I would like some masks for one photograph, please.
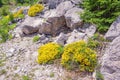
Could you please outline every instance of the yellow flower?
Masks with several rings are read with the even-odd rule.
[[[38,57],[37,61],[39,64],[43,64],[47,63],[52,60],[59,58],[59,55],[61,55],[61,48],[62,50],[61,46],[55,43],[49,43],[47,44],[46,44],[42,46],[38,49]]]
[[[28,11],[28,15],[32,17],[36,15],[38,13],[42,11],[43,11],[44,7],[44,6],[40,4],[36,4],[32,6],[31,6]]]

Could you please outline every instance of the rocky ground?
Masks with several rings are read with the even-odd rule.
[[[63,46],[72,42],[78,41],[80,40],[84,40],[86,41],[95,34],[96,30],[96,26],[92,24],[84,23],[83,22],[80,17],[78,13],[83,12],[83,9],[77,4],[82,2],[82,0],[43,0],[42,4],[46,7],[45,8],[42,13],[38,13],[35,17],[31,17],[27,15],[27,12],[29,8],[29,6],[23,8],[23,13],[25,14],[25,18],[17,21],[17,25],[15,29],[10,32],[13,36],[13,39],[10,40],[4,43],[0,44],[0,80],[29,80],[27,79],[22,79],[28,77],[32,80],[96,80],[95,77],[95,72],[92,74],[85,73],[81,73],[77,71],[68,71],[61,66],[61,65],[56,62],[55,64],[43,65],[41,65],[37,64],[36,60],[37,56],[37,50],[41,45],[51,41],[63,45]],[[106,33],[104,37],[108,40],[110,40],[110,41],[105,51],[101,49],[98,52],[98,56],[101,56],[100,57],[97,62],[100,62],[99,72],[104,76],[104,80],[120,80],[120,51],[120,16],[116,21],[114,21],[107,33]],[[37,34],[41,35],[40,36],[40,40],[37,42],[33,43],[33,37]],[[18,11],[18,9],[15,10]]]
[[[45,65],[41,65],[37,64],[36,60],[37,56],[37,50],[41,44],[42,43],[33,43],[32,38],[34,37],[25,37],[21,38],[16,38],[6,42],[7,43],[0,44],[1,53],[0,56],[0,80],[23,80],[22,78],[23,76],[27,76],[32,80],[95,80],[93,79],[91,74],[87,74],[85,75],[78,72],[70,71],[68,71],[58,64]]]

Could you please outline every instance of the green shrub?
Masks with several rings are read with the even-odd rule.
[[[76,42],[66,45],[68,46],[65,46],[63,55],[62,56],[61,64],[65,67],[69,69],[79,68],[81,70],[79,71],[84,71],[93,72],[95,67],[96,67],[97,61],[97,59],[95,51],[94,51],[87,47],[87,43],[86,45],[85,41],[78,41],[80,42]]]
[[[42,12],[42,11],[44,8],[44,6],[40,4],[36,4],[32,6],[31,6],[29,10],[28,11],[28,15],[32,17],[35,16],[36,16],[37,13]]]
[[[42,46],[38,49],[38,57],[37,61],[39,64],[43,64],[50,63],[55,59],[61,58],[60,57],[61,55],[63,50],[61,46],[55,43],[48,43]]]
[[[113,21],[117,20],[116,19],[120,14],[120,0],[83,0],[83,4],[82,5],[84,9],[84,11],[82,15],[81,13],[81,18],[86,22],[88,22],[96,24],[99,32],[103,33],[106,32]]]
[[[33,42],[37,42],[40,38],[39,36],[34,36],[33,41]]]
[[[16,24],[8,25],[8,23],[9,23],[11,19],[9,18],[4,17],[4,18],[0,20],[0,43],[4,42],[9,39],[11,38],[11,34],[9,34],[9,31],[15,28]]]
[[[27,76],[22,76],[22,80],[29,80],[31,79]]]
[[[89,38],[88,41],[87,46],[88,44],[88,47],[92,49],[96,49],[100,46],[100,42],[91,38]]]
[[[96,74],[96,80],[104,80],[104,78],[102,74],[101,75],[100,71],[97,71]]]
[[[9,7],[7,6],[2,6],[0,9],[0,16],[5,16],[9,14],[10,14]]]

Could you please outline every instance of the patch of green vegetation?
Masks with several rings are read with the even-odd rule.
[[[0,60],[0,67],[4,66],[5,65],[4,61],[6,60]]]
[[[22,80],[31,80],[29,77],[24,75],[23,77],[22,75]]]
[[[53,71],[52,73],[51,71],[50,76],[50,77],[54,77],[55,76]]]
[[[33,42],[37,42],[40,38],[38,35],[33,37]]]
[[[101,33],[105,33],[108,29],[110,27],[111,23],[113,23],[120,14],[120,0],[83,0],[82,7],[84,8],[84,12],[81,14],[81,18],[86,22],[93,23],[91,24],[96,24],[97,26],[97,30]]]
[[[104,80],[104,78],[102,74],[101,75],[100,71],[97,71],[96,74],[96,80]]]
[[[2,75],[7,73],[5,69],[3,69],[0,71],[0,75]]]

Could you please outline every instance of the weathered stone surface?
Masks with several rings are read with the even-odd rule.
[[[76,41],[83,40],[87,41],[88,39],[89,38],[93,36],[96,31],[96,29],[95,25],[88,24],[84,24],[81,28],[75,29],[73,31],[69,37],[67,41],[67,44],[71,43]]]
[[[46,11],[45,15],[44,16],[44,17],[46,21],[47,22],[51,24],[52,25],[51,29],[51,33],[54,34],[58,33],[57,32],[57,30],[66,25],[66,24],[64,16],[57,13],[57,10],[53,9],[55,10]]]
[[[67,44],[69,44],[73,42],[79,41],[80,40],[84,40],[84,39],[86,35],[85,33],[80,32],[76,30],[73,30],[73,31],[70,36],[69,38],[68,36]]]
[[[55,39],[57,40],[53,41],[63,46],[65,45],[66,41],[68,38],[69,37],[65,34],[63,33],[59,33],[61,34]]]
[[[42,23],[39,27],[39,33],[42,34],[42,33],[45,34],[52,34],[52,24],[47,22]]]
[[[27,34],[31,34],[39,31],[40,25],[42,24],[43,20],[44,19],[32,17],[26,16],[24,21],[22,23],[18,23],[18,24],[14,31],[16,35],[23,35],[23,33],[29,35]]]
[[[72,1],[64,1],[66,2],[62,2],[57,6],[56,11],[57,9],[57,14],[64,15],[66,12],[67,11],[75,6],[75,5],[70,2]]]
[[[84,33],[87,34],[87,37],[92,37],[96,31],[96,26],[91,24],[85,23],[83,26],[78,28],[79,31]]]
[[[119,80],[120,78],[120,36],[115,39],[113,41],[106,50],[105,53],[102,58],[102,63],[101,72],[103,75],[105,79],[106,80]]]
[[[71,9],[66,12],[65,17],[67,26],[73,30],[74,29],[78,27],[81,27],[83,23],[82,19],[80,19],[80,17],[79,13],[84,11],[83,10],[83,9],[75,7]]]
[[[120,18],[119,16],[117,20],[113,22],[108,31],[105,35],[105,38],[112,41],[113,40],[120,35]]]
[[[24,25],[22,29],[22,32],[27,35],[30,34],[37,32],[38,32],[38,28],[32,27],[33,26]]]
[[[74,4],[78,4],[82,3],[83,0],[71,0]]]

